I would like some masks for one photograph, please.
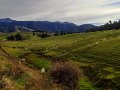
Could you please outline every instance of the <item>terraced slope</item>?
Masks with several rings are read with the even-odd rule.
[[[37,37],[33,37],[29,32],[28,36],[29,38],[28,40],[20,41],[9,41],[1,42],[2,49],[10,55],[14,57],[18,58],[18,60],[25,58],[26,59],[24,63],[23,64],[36,69],[39,70],[44,67],[48,72],[49,70],[53,64],[53,62],[65,61],[73,63],[80,67],[80,69],[83,69],[83,72],[85,77],[79,82],[80,84],[79,86],[84,89],[91,90],[96,90],[96,88],[98,88],[102,90],[106,89],[119,90],[120,86],[120,38],[120,30],[112,30],[110,31],[102,31],[86,33],[75,34],[60,36],[52,37],[44,39],[41,39]]]

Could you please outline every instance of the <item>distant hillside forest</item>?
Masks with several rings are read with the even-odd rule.
[[[86,30],[96,27],[97,26],[95,26],[91,24],[75,25],[77,24],[66,22],[61,22],[55,21],[57,22],[43,21],[19,21],[13,20],[9,18],[5,18],[7,19],[0,19],[0,32],[7,32],[5,33],[11,32],[15,32],[16,30],[16,26],[20,26],[24,27],[24,30],[29,29],[35,30],[38,31],[44,31],[57,33],[62,31],[71,33],[78,32],[86,32]]]
[[[0,32],[4,32],[6,33],[10,32],[14,32],[16,31],[16,27],[20,27],[18,28],[22,27],[22,31],[29,31],[33,30],[40,31],[44,31],[54,33],[58,33],[62,31],[66,33],[66,32],[71,33],[80,33],[85,32],[89,32],[93,31],[92,32],[105,30],[120,29],[120,20],[118,21],[111,21],[111,20],[107,23],[103,25],[99,26],[96,26],[91,24],[87,24],[77,25],[73,23],[65,22],[57,22],[41,21],[18,21],[7,18],[5,19],[0,19]]]
[[[116,29],[116,30],[120,29],[120,20],[118,21],[113,21],[112,23],[111,19],[109,22],[105,24],[95,28],[93,28],[87,31],[96,31],[109,30]]]

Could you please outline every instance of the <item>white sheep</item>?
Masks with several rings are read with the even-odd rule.
[[[91,45],[87,45],[89,47],[93,47]]]
[[[18,62],[21,64],[21,61]]]
[[[107,38],[110,39],[112,39],[112,37]]]
[[[22,62],[25,62],[25,59],[21,59]]]
[[[45,73],[46,72],[44,67],[43,69],[42,67],[41,72],[41,73]]]
[[[100,42],[96,42],[96,45],[100,44],[98,43]]]

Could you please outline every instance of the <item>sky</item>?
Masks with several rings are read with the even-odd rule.
[[[21,20],[26,21],[24,20],[31,21],[32,20],[37,21],[56,21],[67,22],[71,22],[79,25],[82,24],[91,24],[100,25],[105,23],[109,21],[110,20],[119,20],[120,18],[120,0],[0,0],[0,18],[9,18],[17,20]]]

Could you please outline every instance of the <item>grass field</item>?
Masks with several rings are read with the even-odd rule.
[[[60,36],[55,36],[47,38],[42,39],[36,36],[32,36],[32,33],[20,33],[27,39],[22,41],[7,41],[1,42],[1,46],[4,51],[8,54],[12,56],[17,58],[18,60],[25,59],[25,61],[23,64],[34,69],[41,70],[41,68],[45,68],[49,73],[49,69],[54,65],[54,61],[59,61],[59,60],[71,62],[83,70],[84,77],[80,80],[78,86],[78,90],[119,90],[120,86],[120,30],[110,30],[108,31],[102,31],[85,33],[75,34],[71,34]],[[0,34],[0,38],[1,40],[5,38],[6,34]]]

